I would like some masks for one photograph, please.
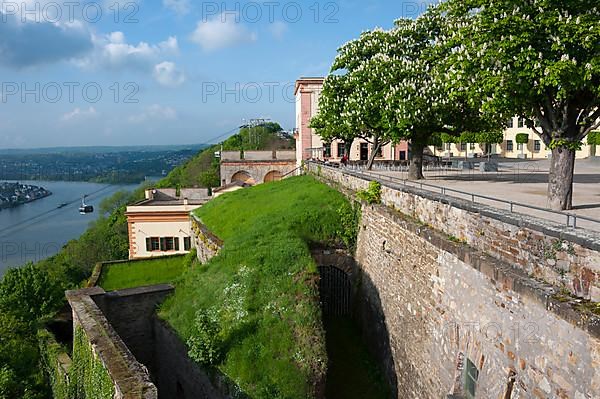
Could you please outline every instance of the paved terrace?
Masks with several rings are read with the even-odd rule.
[[[447,188],[446,195],[473,200],[472,196],[451,191],[455,190],[533,206],[541,208],[549,208],[546,195],[548,178],[549,160],[530,161],[499,159],[499,172],[480,172],[478,168],[471,170],[441,169],[425,170],[426,179],[423,183],[434,187],[423,186],[424,189],[441,192],[442,188]],[[567,224],[567,214],[572,214],[597,219],[598,223],[577,218],[576,224],[578,228],[583,228],[600,232],[600,162],[587,160],[577,160],[575,170],[573,203],[574,209],[566,212],[562,215],[523,207],[515,204],[513,208],[514,212],[538,217],[560,223]],[[384,179],[392,178],[402,180],[407,179],[407,171],[374,170],[368,173]],[[485,204],[504,209],[510,209],[509,204],[478,197],[474,197],[475,202]],[[407,182],[407,184],[419,186],[419,183]],[[483,162],[485,159],[473,160],[469,160]],[[568,223],[573,224],[572,217]]]

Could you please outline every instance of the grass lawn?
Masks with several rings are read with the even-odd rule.
[[[350,204],[340,193],[308,176],[300,176],[237,191],[220,196],[196,211],[201,220],[225,242],[219,255],[206,264],[191,269],[178,284],[174,295],[167,299],[160,310],[160,315],[172,325],[190,348],[200,348],[195,353],[203,353],[202,348],[212,347],[212,360],[204,363],[212,364],[239,386],[241,390],[251,398],[311,398],[326,372],[327,357],[324,333],[318,296],[318,272],[309,250],[309,243],[338,241],[341,224],[339,214],[340,208],[349,208]]]
[[[187,256],[173,256],[171,257],[134,261],[122,263],[104,265],[98,284],[106,291],[112,291],[122,289],[166,283],[171,283],[180,277],[185,270],[189,267],[191,259]]]

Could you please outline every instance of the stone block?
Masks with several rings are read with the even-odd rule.
[[[479,166],[480,173],[481,172],[498,172],[498,164],[495,162],[481,162]]]

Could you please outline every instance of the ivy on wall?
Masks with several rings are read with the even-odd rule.
[[[73,362],[70,373],[72,388],[74,395],[73,397],[77,399],[112,399],[114,396],[114,384],[108,372],[102,363],[93,352],[92,347],[82,328],[79,326],[75,329],[73,341]]]
[[[68,373],[70,368],[68,356],[64,347],[60,345],[49,331],[45,330],[38,330],[38,340],[40,348],[41,364],[49,378],[54,399],[69,399],[74,398],[73,386],[70,383]]]

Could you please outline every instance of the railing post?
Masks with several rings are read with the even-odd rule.
[[[513,213],[513,203],[514,202],[510,201],[510,212]]]
[[[577,227],[577,215],[573,215],[573,228],[576,229]]]

